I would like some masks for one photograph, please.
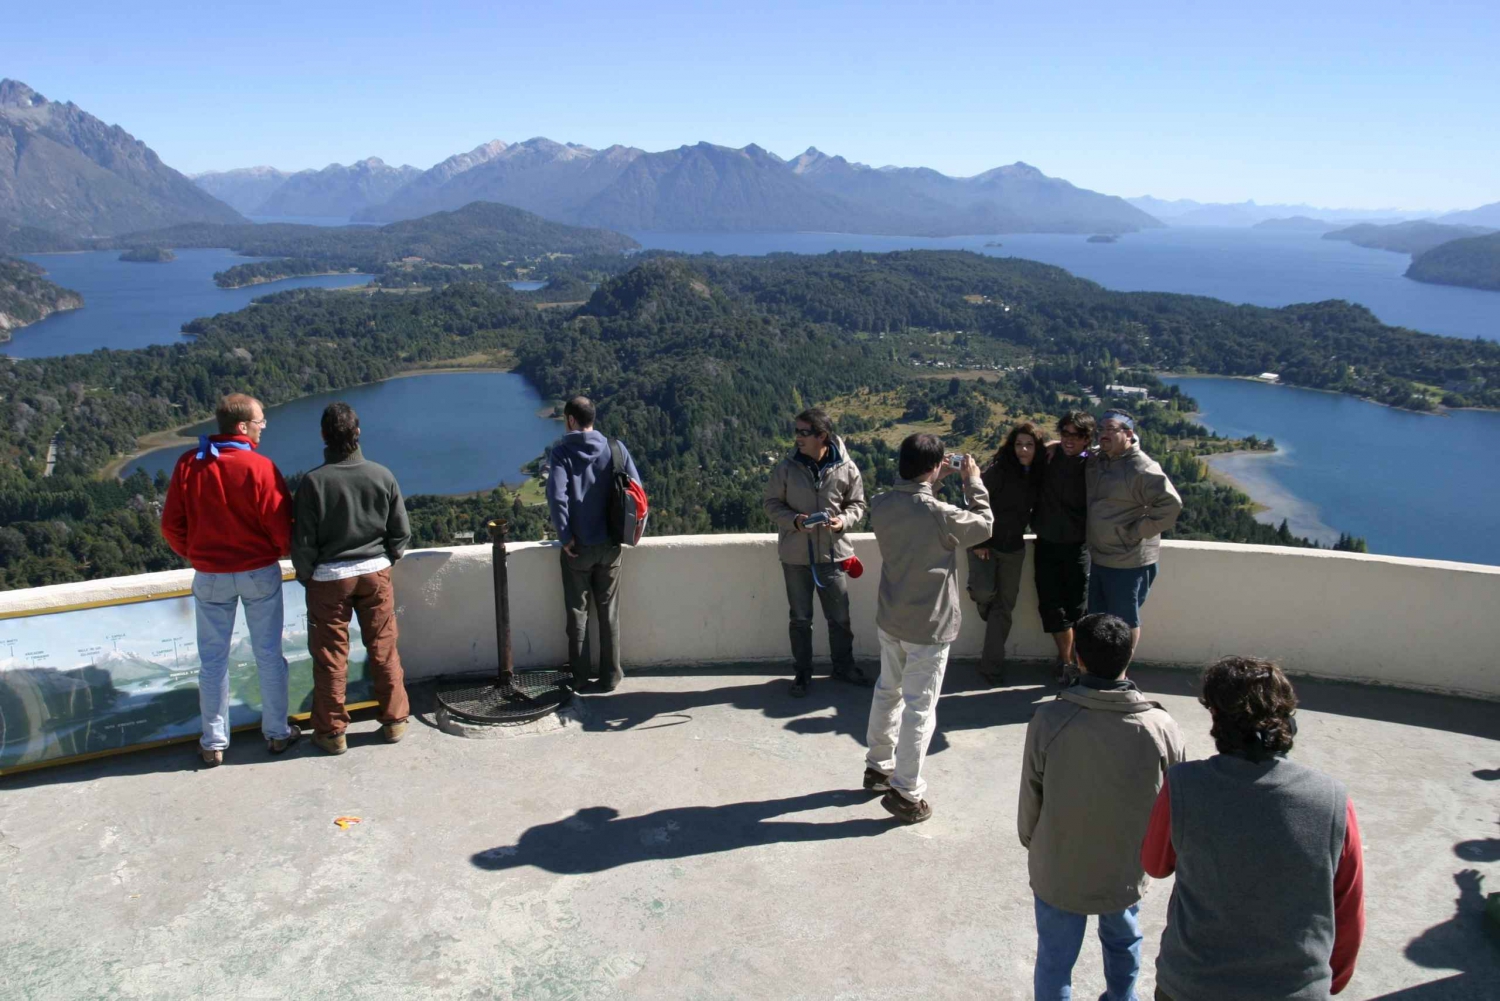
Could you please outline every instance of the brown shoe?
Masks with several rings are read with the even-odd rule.
[[[402,720],[395,723],[383,724],[381,728],[381,733],[383,740],[387,743],[395,743],[400,741],[404,736],[407,730],[408,724],[408,720]]]
[[[223,758],[223,751],[219,750],[204,748],[200,745],[200,755],[203,765],[208,768],[216,767],[222,764]]]
[[[280,754],[299,741],[302,735],[299,727],[295,724],[289,724],[289,731],[287,737],[276,739],[267,739],[267,749],[269,754]]]
[[[913,824],[923,822],[932,816],[932,809],[925,799],[914,802],[892,788],[887,791],[881,800],[881,805],[897,819],[906,824]]]
[[[314,733],[311,739],[313,744],[322,750],[330,754],[339,755],[347,752],[347,743],[344,733],[332,733],[328,734]]]

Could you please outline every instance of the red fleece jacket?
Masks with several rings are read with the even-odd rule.
[[[162,513],[161,531],[168,544],[197,570],[209,573],[237,573],[263,568],[290,554],[292,501],[282,475],[270,459],[256,452],[248,437],[241,435],[212,435],[212,442],[239,442],[251,445],[249,449],[221,448],[218,455],[197,459],[197,446],[182,455],[175,466]]]

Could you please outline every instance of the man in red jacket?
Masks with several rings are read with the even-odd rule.
[[[219,434],[201,436],[198,445],[181,456],[174,470],[162,514],[162,533],[170,547],[196,569],[192,590],[195,599],[202,727],[200,753],[205,766],[218,766],[229,743],[228,660],[238,603],[244,604],[246,622],[259,674],[262,708],[262,731],[271,754],[280,754],[300,737],[300,730],[288,722],[288,665],[281,651],[283,621],[282,574],[279,560],[290,553],[292,510],[287,486],[272,460],[255,451],[267,422],[260,402],[245,394],[231,394],[221,399],[216,412]]]

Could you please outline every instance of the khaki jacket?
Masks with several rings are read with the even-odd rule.
[[[1121,456],[1112,460],[1101,451],[1090,455],[1085,468],[1088,503],[1087,540],[1093,564],[1109,568],[1138,568],[1159,562],[1160,535],[1174,526],[1182,507],[1181,497],[1158,463],[1139,449],[1137,444]]]
[[[771,472],[764,496],[764,509],[778,528],[778,554],[781,562],[793,565],[809,565],[808,540],[812,542],[817,562],[840,562],[855,554],[845,533],[856,531],[867,510],[861,473],[840,438],[831,441],[838,458],[818,476],[793,453],[782,459]],[[815,526],[811,532],[798,531],[794,526],[796,515],[820,512],[844,518],[844,528],[837,532],[824,526]]]
[[[1099,690],[1076,684],[1036,710],[1026,732],[1018,813],[1020,843],[1029,848],[1029,879],[1036,895],[1051,906],[1078,914],[1114,913],[1138,903],[1149,881],[1140,864],[1140,852],[1155,799],[1168,768],[1184,760],[1184,744],[1176,723],[1162,707],[1136,690]]]
[[[931,645],[951,643],[958,635],[961,621],[957,585],[955,552],[982,544],[991,537],[994,522],[987,491],[981,479],[964,481],[967,510],[938,501],[929,485],[899,479],[893,489],[874,498],[870,506],[870,520],[883,560],[876,625],[894,638],[916,644]]]

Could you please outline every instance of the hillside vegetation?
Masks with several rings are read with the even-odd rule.
[[[1500,292],[1500,233],[1450,241],[1417,256],[1404,274],[1415,280],[1431,283],[1462,286]]]

